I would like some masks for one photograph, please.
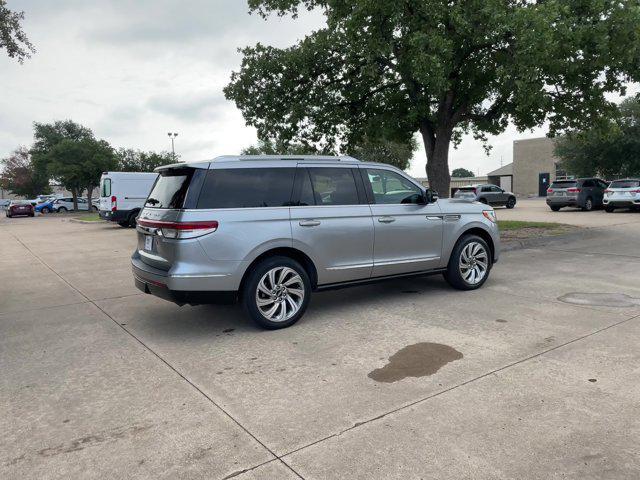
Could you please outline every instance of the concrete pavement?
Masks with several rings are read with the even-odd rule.
[[[235,306],[180,307],[139,293],[133,286],[127,259],[135,243],[134,232],[107,224],[79,225],[57,217],[0,220],[0,365],[0,408],[9,414],[0,416],[0,478],[236,478],[240,479],[435,478],[634,478],[640,476],[637,446],[640,442],[639,365],[640,300],[640,215],[575,212],[571,215],[612,215],[625,220],[572,243],[506,252],[483,289],[472,292],[455,292],[439,277],[401,280],[314,295],[306,316],[292,328],[271,332],[256,329]],[[371,375],[386,368],[392,376]]]

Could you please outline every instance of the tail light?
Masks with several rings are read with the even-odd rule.
[[[477,190],[478,189],[474,188],[472,190],[474,194],[477,194]]]
[[[580,193],[581,191],[581,189],[579,188],[568,188],[567,191],[569,193]]]
[[[613,191],[609,189],[606,189],[604,192],[604,194],[608,194],[606,195],[613,193]]]
[[[547,191],[548,194],[552,193],[555,191],[551,188],[548,188]]]
[[[137,223],[143,227],[159,229],[162,235],[167,238],[174,239],[186,239],[199,237],[214,232],[218,229],[219,222],[215,220],[207,221],[179,222],[153,221],[144,219],[138,219]]]
[[[116,196],[112,196],[111,199],[111,211],[113,212],[117,211],[117,198]]]
[[[629,192],[632,194],[640,194],[640,189],[636,190],[633,190]]]

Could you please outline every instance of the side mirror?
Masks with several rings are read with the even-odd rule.
[[[427,189],[425,193],[426,202],[429,203],[433,203],[437,201],[439,197],[437,191],[431,189]]]

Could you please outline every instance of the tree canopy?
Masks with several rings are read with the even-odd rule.
[[[115,153],[117,160],[117,170],[127,172],[151,172],[156,168],[165,165],[175,163],[179,157],[178,155],[174,156],[171,152],[166,151],[160,152],[146,151],[137,150],[129,148],[119,148]]]
[[[562,168],[570,174],[580,176],[588,176],[597,175],[607,178],[640,176],[640,100],[636,98],[627,98],[620,105],[618,115],[612,120],[585,130],[569,132],[565,137],[560,138],[556,144],[556,154],[561,160]]]
[[[2,171],[0,174],[0,187],[10,191],[16,195],[32,198],[39,194],[48,193],[50,190],[48,176],[39,174],[33,164],[29,150],[24,147],[18,147],[12,154],[2,160]]]
[[[30,58],[31,53],[35,53],[35,49],[22,29],[21,23],[24,18],[24,12],[12,12],[6,5],[6,0],[0,0],[0,50],[4,49],[10,58],[16,58],[21,64],[25,58]]]
[[[452,171],[451,176],[451,177],[462,178],[466,178],[473,177],[475,176],[473,172],[464,168],[457,168]]]
[[[240,71],[234,72],[224,94],[240,108],[248,124],[255,126],[260,137],[315,144],[322,149],[341,144],[354,144],[364,138],[381,136],[404,143],[416,132],[420,132],[427,156],[426,170],[431,185],[445,196],[449,189],[448,155],[451,142],[455,145],[464,133],[471,133],[478,139],[504,131],[510,121],[522,130],[548,122],[551,134],[590,124],[597,118],[611,114],[613,105],[604,98],[607,92],[625,93],[625,82],[640,80],[640,1],[586,0],[474,0],[466,2],[432,0],[249,0],[250,9],[264,16],[271,14],[296,14],[300,8],[321,9],[326,15],[326,26],[309,34],[290,48],[277,48],[260,44],[242,49],[243,58]]]
[[[83,190],[87,190],[88,202],[91,202],[92,191],[99,183],[102,171],[112,170],[117,167],[117,161],[112,148],[106,141],[96,139],[91,129],[70,120],[64,120],[48,124],[34,123],[34,143],[31,150],[34,166],[38,172],[46,172],[46,176],[57,181],[65,188],[72,192],[74,200],[74,208],[77,208],[77,197]]]

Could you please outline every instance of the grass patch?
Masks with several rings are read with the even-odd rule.
[[[98,213],[92,213],[84,215],[76,217],[80,220],[90,222],[97,222],[102,221],[104,220],[100,218]]]
[[[564,229],[566,225],[558,223],[546,222],[518,221],[512,220],[499,220],[498,223],[499,229],[502,231],[510,231],[524,229],[556,230]]]

